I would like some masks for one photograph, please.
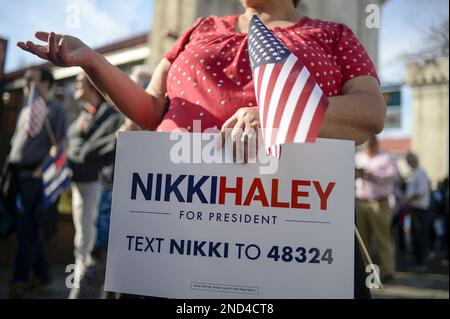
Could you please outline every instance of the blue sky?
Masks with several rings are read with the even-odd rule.
[[[449,0],[388,0],[383,7],[380,32],[379,59],[379,64],[378,68],[381,77],[384,82],[395,82],[402,81],[404,72],[403,64],[399,61],[398,57],[403,54],[412,52],[416,49],[426,44],[424,40],[424,31],[427,27],[448,16],[449,8]]]
[[[40,30],[46,31],[51,30],[60,33],[77,36],[89,45],[95,47],[113,42],[126,37],[144,32],[150,29],[153,12],[153,0],[39,0],[24,0],[18,1],[0,0],[0,36],[9,39],[6,67],[6,72],[11,71],[25,64],[39,63],[40,60],[20,50],[15,45],[17,41],[26,40],[33,40],[35,31]],[[66,11],[71,9],[75,3],[80,11],[79,28],[71,27],[70,22],[74,21]],[[65,23],[68,18],[69,24]]]
[[[149,30],[151,26],[154,0],[65,0],[61,1],[53,0],[26,0],[18,1],[0,0],[0,36],[10,39],[7,57],[6,71],[11,71],[21,66],[40,62],[40,60],[18,49],[15,45],[16,41],[32,39],[35,31],[39,30],[52,30],[58,33],[70,34],[79,37],[89,45],[94,47],[113,42],[122,38]],[[388,0],[383,8],[380,33],[379,64],[379,71],[383,82],[392,82],[401,81],[403,73],[403,66],[395,58],[420,46],[423,38],[423,29],[448,13],[449,0]],[[67,11],[71,4],[76,4],[80,9],[80,28],[71,28],[65,23],[68,16]]]

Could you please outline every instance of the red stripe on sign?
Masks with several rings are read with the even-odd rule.
[[[266,92],[261,92],[260,95],[265,93],[265,99],[263,109],[263,114],[264,114],[262,126],[264,128],[266,127],[268,111],[272,94],[277,83],[278,77],[280,73],[283,66],[283,64],[275,64],[270,75],[270,77],[267,88]]]
[[[277,110],[275,114],[273,125],[271,144],[275,144],[283,113],[290,95],[291,95],[293,87],[300,73],[303,68],[303,63],[299,60],[297,60],[292,69],[287,79],[283,89],[277,106]]]
[[[322,95],[318,105],[317,107],[313,118],[311,124],[306,140],[307,143],[314,143],[318,137],[319,131],[327,110],[329,102],[328,98],[325,97],[325,95]]]
[[[294,113],[291,120],[290,119],[289,128],[286,137],[285,143],[293,142],[302,117],[303,112],[309,99],[314,88],[316,84],[313,78],[310,75],[303,89],[295,108]],[[280,125],[286,125],[289,123],[283,123]]]

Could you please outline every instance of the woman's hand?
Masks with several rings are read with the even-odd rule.
[[[37,32],[36,37],[40,40],[47,42],[47,45],[37,45],[29,41],[25,42],[19,42],[17,45],[24,50],[36,55],[53,63],[58,66],[66,67],[73,66],[79,66],[85,71],[91,81],[102,94],[107,96],[110,101],[127,117],[135,122],[144,129],[154,130],[159,125],[164,114],[164,107],[167,77],[171,64],[166,58],[163,58],[155,70],[150,84],[146,91],[141,87],[132,81],[129,76],[113,65],[105,58],[90,48],[77,38],[65,35],[57,35],[53,33]]]
[[[239,159],[243,159],[244,163],[248,162],[249,158],[256,158],[258,151],[258,131],[260,127],[259,108],[257,107],[245,107],[240,109],[222,125],[221,132],[220,147],[225,144],[225,140],[230,137],[233,144],[233,159],[235,163]]]
[[[89,66],[90,61],[91,62],[94,51],[81,41],[78,38],[66,35],[58,35],[53,32],[48,33],[46,32],[38,32],[35,34],[36,38],[47,43],[46,45],[37,45],[30,41],[24,42],[18,42],[17,46],[24,50],[33,54],[41,58],[49,61],[55,65],[62,67],[80,66],[84,68]]]

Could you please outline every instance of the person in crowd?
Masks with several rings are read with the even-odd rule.
[[[431,221],[429,229],[429,243],[428,248],[430,252],[429,256],[432,260],[435,256],[439,257],[441,252],[445,245],[444,243],[445,233],[445,180],[439,181],[436,189],[431,191],[430,198],[430,207]]]
[[[369,251],[374,240],[379,259],[379,263],[382,282],[388,282],[394,278],[395,272],[395,248],[392,231],[392,224],[393,218],[392,211],[389,204],[389,196],[393,194],[394,190],[394,185],[399,176],[395,159],[391,155],[380,150],[377,137],[373,135],[365,145],[365,151],[356,154],[356,166],[357,170],[356,177],[356,198],[357,226],[366,247]]]
[[[104,291],[103,289],[106,272],[106,263],[112,202],[112,194],[115,162],[114,160],[101,169],[99,180],[101,185],[101,189],[97,206],[97,232],[95,245],[93,251],[94,261],[87,268],[81,280],[80,289],[78,296],[79,299],[99,298],[106,299],[113,299],[119,297],[118,295],[113,293]],[[133,80],[144,88],[148,85],[151,78],[151,73],[143,67],[140,66],[135,68],[130,76]],[[125,118],[123,123],[117,122],[117,125],[122,124],[116,130],[117,132],[134,131],[142,130],[139,126],[127,118]],[[117,134],[111,134],[109,137],[109,154],[115,159]]]
[[[395,204],[393,208],[393,229],[395,240],[394,240],[397,244],[396,248],[398,253],[405,254],[407,253],[406,239],[405,228],[405,221],[408,214],[408,210],[403,203],[404,194],[406,190],[406,183],[401,175],[399,173],[399,178],[397,182],[394,186],[394,192]]]
[[[144,89],[146,89],[150,83],[152,76],[151,70],[146,66],[142,65],[137,65],[139,66],[134,67],[130,76],[131,81],[132,80]]]
[[[217,132],[233,129],[231,137],[236,149],[243,149],[247,139],[239,133],[244,129],[248,131],[260,128],[259,112],[249,60],[247,41],[248,26],[255,13],[292,52],[300,58],[329,99],[329,106],[319,133],[319,137],[352,140],[361,145],[371,136],[383,130],[386,109],[375,68],[369,56],[350,28],[342,24],[311,19],[298,9],[299,0],[240,0],[244,13],[221,17],[213,16],[199,18],[174,44],[164,56],[154,71],[150,85],[144,90],[99,54],[75,37],[38,31],[35,36],[48,44],[39,46],[30,41],[17,43],[20,48],[62,67],[81,66],[98,88],[107,95],[125,115],[144,129],[168,132],[182,128],[192,132],[194,120],[201,120],[201,131],[216,128]],[[369,296],[365,284],[365,275],[360,264],[361,275],[355,280],[358,289],[356,296]],[[166,95],[170,101],[166,108]],[[243,146],[236,147],[237,142]],[[362,258],[356,257],[358,263]]]
[[[107,103],[102,96],[91,83],[85,74],[79,74],[77,78],[74,98],[81,103],[83,108],[78,117],[70,126],[68,132],[68,161],[73,173],[72,180],[72,209],[75,232],[74,244],[75,250],[75,269],[74,288],[71,292],[69,298],[78,298],[81,291],[81,280],[87,268],[93,263],[92,252],[96,241],[97,201],[101,188],[99,177],[102,168],[110,167],[114,160],[115,138],[115,133],[122,123],[123,119],[122,115]]]
[[[65,140],[68,123],[68,117],[65,108],[58,102],[51,97],[51,89],[54,83],[54,79],[50,71],[46,69],[33,69],[27,71],[25,75],[24,97],[26,102],[20,113],[11,142],[11,148],[8,159],[8,169],[10,173],[9,191],[7,196],[10,209],[14,210],[16,214],[17,251],[12,278],[9,289],[9,298],[21,298],[28,288],[47,286],[51,283],[52,279],[48,261],[44,249],[43,237],[40,225],[42,210],[43,191],[42,174],[42,166],[52,150],[57,146],[52,143],[54,138],[59,145]]]
[[[411,218],[411,224],[412,243],[414,248],[415,260],[416,261],[415,270],[422,272],[427,270],[426,261],[426,251],[430,218],[430,182],[424,169],[420,167],[418,157],[413,153],[407,153],[406,160],[412,171],[412,173],[408,182],[405,196],[404,203],[408,208]]]

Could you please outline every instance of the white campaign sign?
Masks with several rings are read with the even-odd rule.
[[[259,164],[174,164],[171,159],[171,149],[178,141],[171,141],[168,133],[131,132],[120,134],[118,140],[105,290],[142,295],[175,298],[353,298],[354,278],[354,142],[320,139],[314,144],[300,144],[284,145],[277,172],[272,175],[260,175]],[[196,134],[187,134],[190,139]]]

